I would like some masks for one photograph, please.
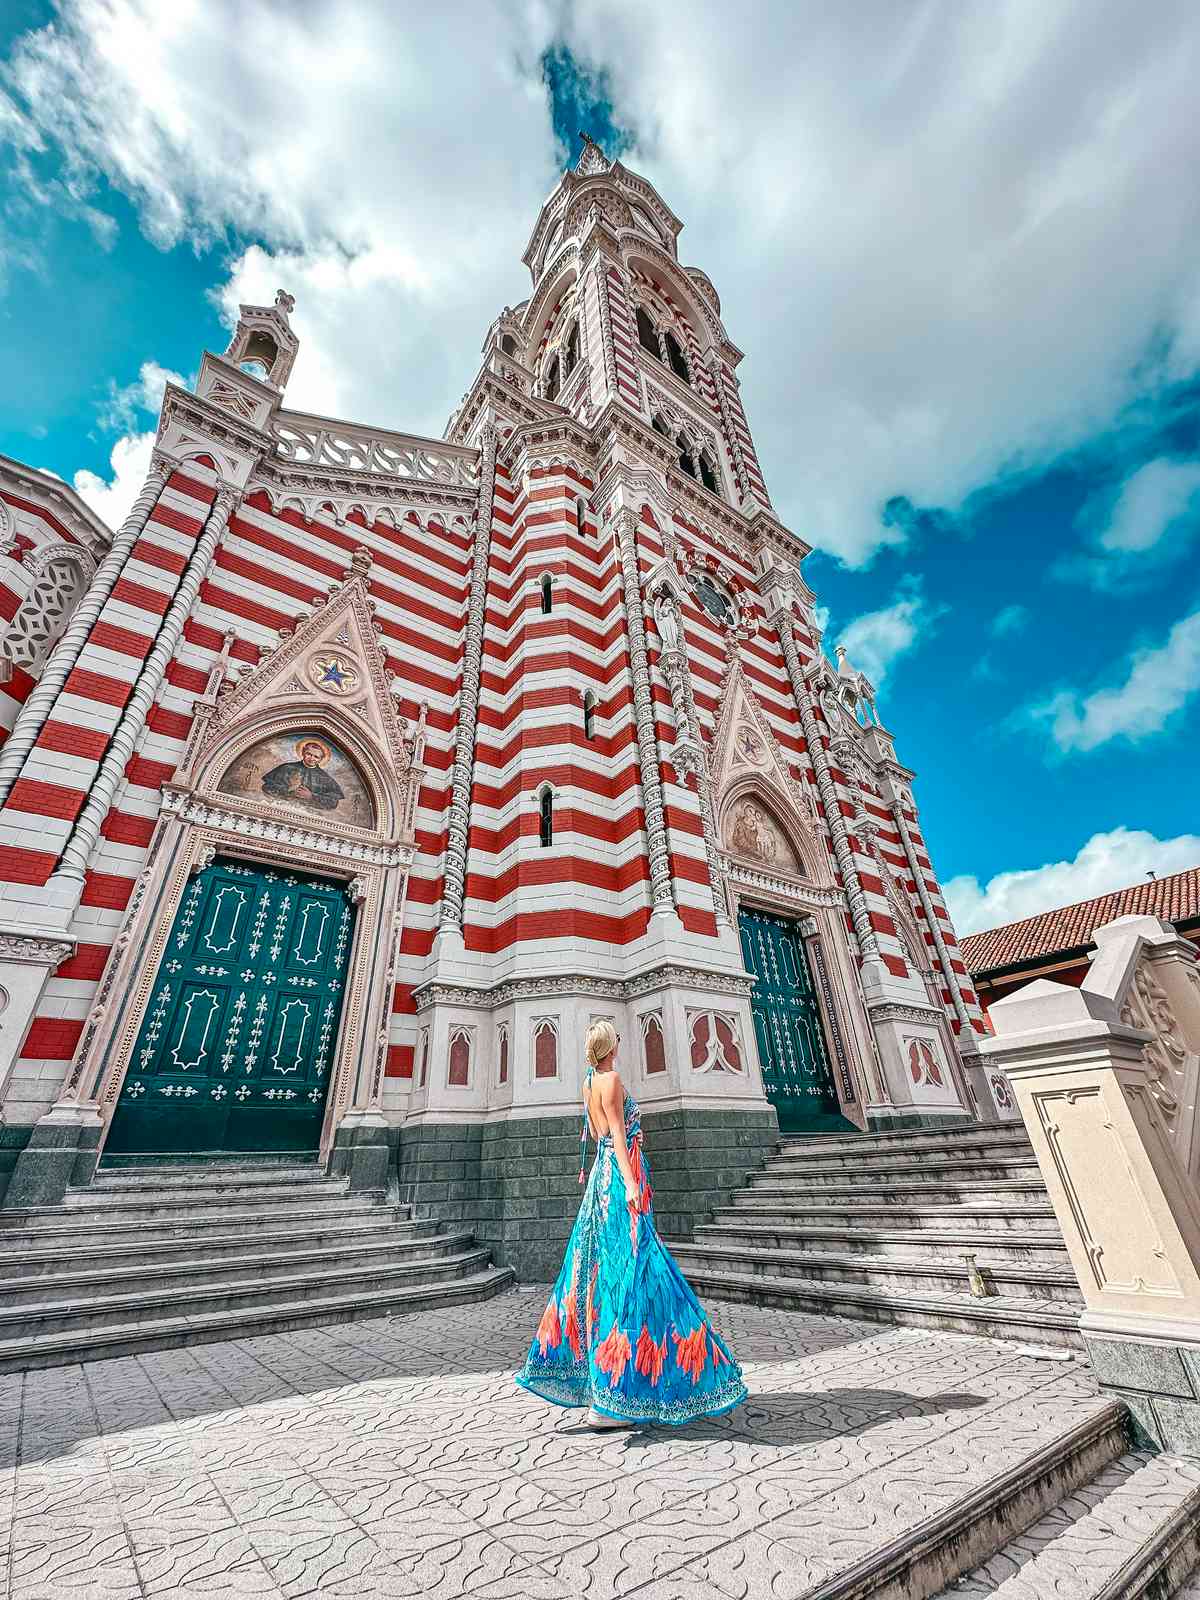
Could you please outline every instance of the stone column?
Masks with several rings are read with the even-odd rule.
[[[471,794],[483,654],[486,596],[489,571],[497,443],[495,431],[489,426],[483,442],[478,503],[462,673],[458,704],[447,842],[438,933],[438,942],[462,945]]]
[[[638,513],[625,507],[616,513],[615,523],[629,638],[635,718],[643,802],[646,819],[652,898],[652,915],[676,915],[667,843],[646,638],[645,621],[637,559]]]
[[[677,600],[670,588],[664,588],[654,601],[654,614],[661,647],[659,665],[671,695],[677,738],[667,758],[685,780],[694,779],[703,827],[707,863],[715,917],[719,929],[729,928],[730,921],[720,862],[719,845],[710,777],[700,734]]]
[[[871,924],[846,823],[802,668],[789,614],[780,611],[770,620],[778,633],[793,694],[799,713],[808,752],[813,765],[831,839],[851,914],[854,931],[864,963],[881,964],[878,942]]]
[[[1165,1025],[1188,1044],[1190,1092],[1195,1093],[1197,1046],[1175,1015],[1144,1028],[1130,1020],[1130,1003],[1157,937],[1175,937],[1149,918],[1125,918],[1093,933],[1100,952],[1080,989],[1040,979],[995,1002],[990,1013],[997,1037],[981,1041],[981,1053],[1006,1072],[1021,1110],[1085,1300],[1080,1329],[1101,1385],[1125,1398],[1142,1430],[1156,1446],[1182,1453],[1200,1453],[1200,1193],[1179,1158],[1169,1127],[1171,1095],[1154,1048]]]
[[[124,569],[130,553],[145,526],[170,474],[170,463],[156,456],[145,482],[65,630],[48,659],[38,681],[25,702],[0,753],[0,806],[6,800],[106,601]]]
[[[50,882],[71,885],[77,899],[83,888],[86,871],[116,790],[155,696],[158,692],[200,588],[211,570],[217,547],[241,490],[227,485],[220,488],[150,652],[146,658],[112,736],[109,746]]]

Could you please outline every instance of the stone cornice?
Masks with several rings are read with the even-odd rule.
[[[228,834],[284,845],[296,851],[301,859],[312,854],[376,866],[409,868],[415,856],[415,846],[398,841],[374,842],[303,827],[275,817],[219,804],[168,784],[162,790],[162,812],[199,827],[214,829]]]
[[[178,423],[196,428],[203,434],[230,446],[251,459],[257,459],[272,453],[274,442],[269,433],[253,426],[225,407],[212,403],[177,385],[169,383],[165,388],[157,437],[161,441],[168,424]]]
[[[721,973],[681,965],[667,964],[624,979],[599,977],[593,974],[571,973],[535,978],[506,979],[490,987],[434,981],[415,986],[412,996],[418,1011],[440,1004],[477,1009],[495,1009],[514,1002],[582,996],[625,1002],[666,987],[680,987],[741,997],[750,996],[755,979],[748,975]]]
[[[106,553],[112,541],[112,532],[70,486],[59,480],[4,455],[0,455],[0,481],[6,480],[19,496],[45,508],[94,559]]]
[[[24,931],[0,931],[0,962],[12,962],[20,964],[56,968],[73,955],[77,949],[76,941],[53,935],[41,935]]]

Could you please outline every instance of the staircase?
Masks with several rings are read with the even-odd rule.
[[[1100,1472],[1011,1539],[988,1559],[938,1592],[937,1600],[1146,1600],[1195,1600],[1200,1574],[1187,1577],[1200,1559],[1200,1459],[1132,1451],[1112,1459]]]
[[[1005,1122],[955,1131],[788,1138],[709,1224],[697,1227],[693,1240],[670,1245],[681,1268],[702,1296],[861,1318],[1075,1346],[1082,1299],[1024,1127]],[[973,1253],[989,1294],[977,1299],[971,1292],[966,1256]]]
[[[510,1285],[512,1270],[496,1268],[470,1232],[443,1231],[437,1222],[413,1220],[407,1207],[350,1193],[347,1180],[325,1176],[315,1164],[254,1159],[102,1170],[91,1186],[69,1191],[63,1207],[0,1211],[0,1373],[475,1301]]]

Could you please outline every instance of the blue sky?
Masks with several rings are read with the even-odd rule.
[[[292,288],[303,349],[288,399],[305,407],[436,435],[470,379],[487,323],[528,291],[519,257],[541,200],[584,129],[652,180],[685,223],[680,256],[713,275],[730,337],[747,352],[740,371],[748,414],[780,515],[818,547],[804,569],[828,615],[827,636],[880,681],[880,710],[917,778],[925,831],[960,924],[982,926],[1200,860],[1194,800],[1200,708],[1200,283],[1195,131],[1185,64],[1200,39],[1191,9],[1167,0],[1139,23],[1126,4],[1090,4],[870,5],[835,18],[822,6],[764,4],[740,27],[718,3],[643,13],[629,0],[527,9],[481,0],[403,25],[387,6],[220,1],[162,9],[144,0],[11,0],[0,12],[0,416],[0,451],[61,474],[111,516],[136,485],[164,373],[193,374],[203,348],[221,348],[235,302]]]

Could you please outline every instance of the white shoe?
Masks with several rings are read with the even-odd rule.
[[[632,1429],[634,1424],[625,1420],[608,1416],[591,1407],[584,1421],[588,1427],[596,1431]]]

